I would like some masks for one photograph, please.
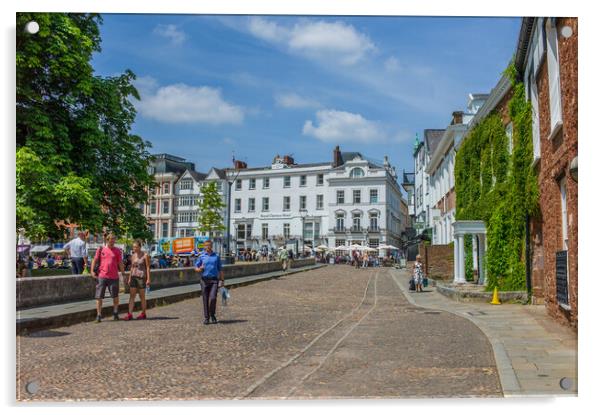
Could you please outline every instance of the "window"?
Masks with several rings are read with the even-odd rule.
[[[163,201],[163,209],[162,213],[165,214],[169,214],[169,201]]]
[[[283,210],[285,211],[289,211],[290,209],[290,196],[284,196],[283,199]]]
[[[361,203],[361,190],[353,190],[353,202],[354,204],[358,204]]]
[[[559,64],[559,58],[557,36],[557,32],[554,21],[556,19],[548,18],[546,26],[547,52],[547,56],[549,88],[550,122],[550,139],[558,131],[558,127],[562,125],[562,118],[561,95],[560,85]]]
[[[238,179],[237,181],[236,179],[235,186],[235,190],[241,190],[242,188],[242,180]]]
[[[222,182],[220,181],[221,182],[216,182],[216,189],[218,192],[222,192]]]
[[[344,214],[342,213],[338,213],[336,216],[336,230],[340,231],[344,230]],[[337,243],[337,246],[342,245]],[[344,246],[344,241],[343,244]]]
[[[284,223],[283,226],[283,235],[285,239],[290,239],[290,224],[288,223]]]
[[[370,230],[374,231],[378,230],[378,214],[374,212],[372,213],[370,213]]]
[[[255,178],[251,178],[250,180],[249,178],[249,190],[253,190],[256,189],[256,180]]]
[[[513,148],[513,124],[511,121],[506,127],[506,135],[508,138],[508,148],[509,154],[512,154]]]
[[[238,224],[237,227],[237,239],[242,240],[246,239],[245,238],[245,224]]]
[[[193,181],[190,179],[182,179],[179,185],[180,190],[191,190],[193,187]]]
[[[359,213],[353,213],[352,219],[353,223],[353,230],[355,231],[359,231],[361,228],[361,214]]]
[[[240,198],[236,198],[235,201],[235,212],[240,213],[241,211],[241,200]]]
[[[165,194],[169,194],[170,192],[170,183],[164,183],[163,186],[163,193]]]
[[[157,213],[157,201],[155,200],[151,200],[150,205],[150,214],[154,215],[155,214]]]
[[[168,233],[168,223],[163,223],[162,226],[162,237],[165,238],[169,236]]]
[[[251,239],[252,233],[252,226],[251,224],[247,224],[246,227],[246,239]]]
[[[373,238],[375,239],[370,238],[372,239],[369,239],[369,247],[372,248],[378,248],[379,244],[379,239]]]
[[[371,204],[375,204],[378,203],[378,189],[370,189],[370,202]]]
[[[562,224],[561,222],[562,230],[562,250],[568,250],[568,231],[567,208],[566,182],[566,177],[560,180],[561,207],[561,218]]]
[[[362,168],[356,167],[357,168],[353,168],[350,173],[350,177],[355,178],[365,177],[364,176],[365,174]]]
[[[264,178],[263,181],[263,187],[264,189],[268,189],[269,187],[269,183],[270,179],[268,178]]]
[[[269,211],[269,199],[268,197],[264,197],[263,199],[262,197],[262,211]]]
[[[269,224],[266,223],[262,224],[262,238],[263,240],[267,240],[268,238],[268,225]]]
[[[185,236],[187,237],[191,237],[195,235],[195,230],[193,229],[187,228],[186,231]]]
[[[533,73],[530,74],[529,84],[530,88],[529,87],[531,105],[532,109],[532,129],[533,151],[534,159],[538,159],[541,157],[540,140],[539,108],[538,95],[537,85]]]
[[[153,236],[153,238],[157,236],[155,235],[156,229],[156,225],[153,223],[149,225],[149,230]]]
[[[304,241],[310,241],[314,239],[314,226],[313,228],[314,223],[310,222],[305,222],[304,224],[303,237]]]
[[[344,196],[344,190],[338,190],[337,193],[337,204],[343,204],[345,203]]]
[[[290,187],[291,183],[291,177],[289,176],[284,176],[284,183],[283,187],[288,188]]]
[[[154,193],[155,195],[159,195],[160,193],[160,185],[157,184],[154,189]]]
[[[316,210],[323,210],[324,206],[324,202],[323,204],[324,199],[324,195],[320,194],[316,196]]]
[[[301,175],[300,178],[300,186],[303,187],[307,185],[307,176],[305,175]]]
[[[306,209],[306,201],[307,197],[305,196],[300,196],[300,200],[299,204],[300,206],[300,210],[302,210]]]
[[[344,246],[346,245],[346,241],[343,239],[338,239],[334,241],[336,242],[335,243],[336,247],[340,246]]]
[[[178,206],[192,206],[197,202],[197,198],[195,196],[191,195],[186,195],[178,198]]]
[[[255,198],[249,198],[248,201],[248,211],[250,212],[254,212],[255,210]]]
[[[324,175],[322,174],[318,174],[317,177],[317,186],[323,186],[324,182]]]

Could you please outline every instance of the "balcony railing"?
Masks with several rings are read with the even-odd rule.
[[[381,228],[377,226],[375,227],[371,226],[367,228],[368,232],[371,233],[377,233],[381,231]]]

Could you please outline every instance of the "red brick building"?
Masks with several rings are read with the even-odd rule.
[[[578,211],[577,161],[578,142],[577,99],[578,62],[577,57],[578,34],[577,18],[523,18],[516,54],[516,67],[525,84],[526,98],[532,103],[534,164],[538,175],[541,218],[532,218],[530,226],[530,259],[531,276],[535,286],[541,283],[542,289],[533,291],[536,300],[544,302],[550,315],[560,322],[576,328],[578,320]]]

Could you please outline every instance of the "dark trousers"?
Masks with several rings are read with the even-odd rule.
[[[84,265],[84,259],[80,257],[72,257],[71,259],[71,263],[72,271],[73,275],[78,275],[83,273]]]
[[[211,316],[215,316],[217,299],[218,287],[218,279],[201,279],[202,296],[204,315],[205,319],[207,319]]]

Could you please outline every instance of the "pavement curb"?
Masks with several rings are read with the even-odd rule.
[[[89,309],[70,312],[66,312],[62,314],[48,317],[26,318],[19,318],[19,313],[25,310],[17,310],[16,335],[26,335],[32,332],[68,326],[75,324],[94,320],[96,316],[96,309],[92,307]],[[327,264],[316,264],[306,267],[294,268],[286,272],[271,273],[268,275],[260,274],[236,278],[232,278],[231,282],[225,281],[225,286],[230,289],[241,287],[264,281],[313,270],[327,266]],[[174,293],[167,293],[164,296],[147,298],[147,309],[170,304],[188,299],[200,297],[201,288],[197,284],[190,284],[171,288],[190,288],[184,292]],[[113,305],[106,300],[111,300],[106,298],[103,304],[102,313],[103,316],[112,316]],[[128,311],[128,303],[123,301],[120,297],[119,312],[122,313]],[[140,306],[140,300],[135,301],[135,308]],[[67,309],[70,303],[64,304]],[[124,296],[130,296],[127,294],[120,294]],[[158,294],[161,290],[156,291]]]

